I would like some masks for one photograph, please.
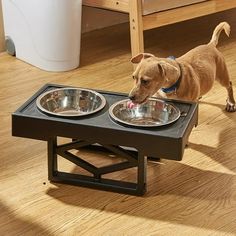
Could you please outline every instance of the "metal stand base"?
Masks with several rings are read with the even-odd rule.
[[[101,167],[97,167],[90,163],[75,155],[68,151],[70,150],[85,147],[92,145],[93,144],[85,141],[74,141],[61,145],[57,145],[57,137],[48,140],[48,177],[50,181],[82,186],[87,187],[116,192],[135,195],[143,195],[146,191],[146,172],[147,158],[139,152],[129,151],[119,146],[101,144],[100,148],[101,147],[106,149],[125,158],[126,160],[122,162],[108,165]],[[105,174],[127,169],[137,167],[137,178],[136,183],[123,181],[119,180],[114,180],[108,179],[101,177]],[[58,155],[64,158],[87,171],[93,175],[91,176],[83,175],[79,174],[75,174],[63,172],[58,170]]]

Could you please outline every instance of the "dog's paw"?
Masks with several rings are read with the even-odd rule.
[[[227,112],[236,112],[236,104],[234,103],[232,103],[227,100],[226,106],[225,109]]]

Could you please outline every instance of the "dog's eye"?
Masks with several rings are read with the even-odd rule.
[[[151,81],[142,79],[141,82],[141,84],[145,86],[149,84],[149,82]]]
[[[135,79],[135,76],[133,74],[132,78]]]

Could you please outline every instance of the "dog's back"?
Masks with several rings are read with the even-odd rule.
[[[202,60],[207,59],[210,61],[212,60],[215,54],[218,54],[218,50],[216,50],[216,46],[218,45],[219,38],[222,31],[224,30],[227,36],[229,37],[230,33],[230,25],[226,22],[221,22],[221,23],[217,25],[213,32],[212,37],[209,43],[204,45],[201,45],[189,51],[185,54],[180,57],[179,59],[184,60],[189,60],[187,61],[195,64],[198,65]]]
[[[223,29],[228,37],[230,33],[230,27],[227,22],[223,22],[217,25],[212,35],[211,41],[207,44],[198,46],[189,51],[177,59],[181,63],[190,65],[194,70],[199,81],[201,85],[201,89],[200,96],[204,95],[209,91],[212,86],[217,75],[217,71],[220,72],[222,71],[222,65],[225,65],[224,58],[223,56],[216,47],[218,43],[220,35]]]

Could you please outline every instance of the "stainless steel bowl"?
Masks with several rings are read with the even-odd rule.
[[[42,111],[46,113],[58,116],[75,117],[88,115],[99,111],[105,106],[106,102],[105,98],[100,94],[94,91],[86,89],[78,88],[60,88],[58,89],[50,90],[40,95],[37,99],[36,103],[38,108]]]
[[[180,116],[180,112],[178,108],[171,104],[161,100],[157,99],[151,98],[145,104],[137,105],[139,104],[134,104],[128,99],[120,101],[112,105],[109,110],[109,113],[112,119],[119,123],[131,126],[140,127],[154,127],[166,125],[176,121]]]

